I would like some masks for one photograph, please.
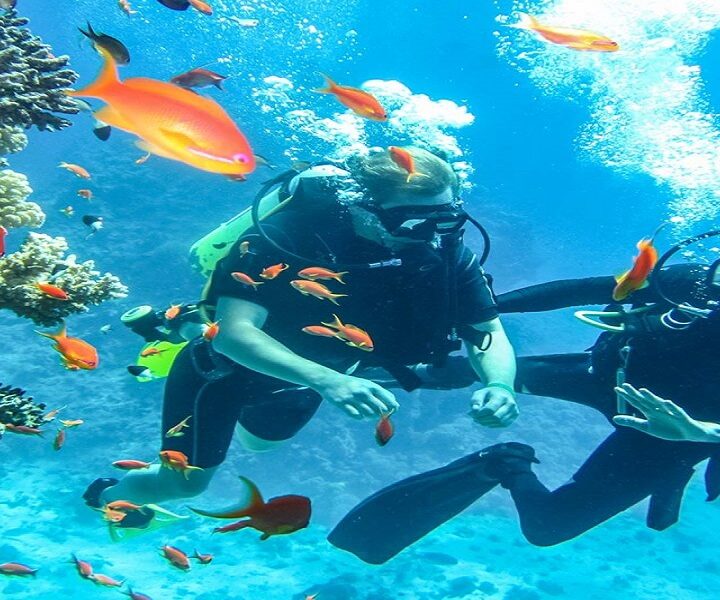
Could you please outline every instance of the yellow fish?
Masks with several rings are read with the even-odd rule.
[[[525,13],[520,13],[521,21],[513,26],[519,29],[523,29],[537,33],[540,37],[554,44],[561,45],[574,50],[584,51],[613,52],[620,50],[618,43],[601,34],[586,30],[552,26],[542,24],[534,17]]]

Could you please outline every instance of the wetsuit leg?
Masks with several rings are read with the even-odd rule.
[[[675,485],[678,500],[694,466],[712,453],[713,445],[687,442],[672,442],[661,440],[633,430],[616,430],[597,448],[569,483],[551,492],[529,470],[509,476],[503,483],[510,491],[515,502],[524,535],[531,543],[541,546],[550,546],[576,537],[657,492],[668,493]]]

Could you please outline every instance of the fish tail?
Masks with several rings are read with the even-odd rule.
[[[247,507],[247,513],[249,515],[260,507],[264,505],[264,500],[260,491],[256,484],[248,478],[243,476],[238,477],[249,487],[250,497]]]
[[[61,339],[66,337],[66,326],[64,322],[63,322],[59,331],[55,333],[49,332],[44,332],[35,330],[36,333],[44,337],[55,340]]]
[[[342,271],[344,272],[340,272],[336,273],[335,280],[342,284],[346,284],[345,283],[343,279],[343,276],[348,274],[348,271]]]
[[[342,297],[347,297],[347,294],[332,294],[329,298],[330,301],[334,304],[338,306],[339,306],[338,301],[337,303],[336,299]]]
[[[223,80],[215,80],[213,83],[214,86],[218,89],[222,91],[224,91],[224,89],[222,86]]]
[[[117,70],[117,65],[111,54],[103,48],[98,46],[97,49],[104,59],[104,63],[101,71],[96,80],[88,86],[80,90],[69,90],[64,93],[73,97],[93,97],[101,99],[108,89],[113,87],[120,83]]]
[[[540,25],[537,19],[531,15],[523,12],[519,12],[520,20],[521,21],[511,26],[519,29],[534,30]]]
[[[327,88],[322,88],[314,89],[315,92],[320,93],[334,93],[338,85],[327,75],[321,72],[321,74],[324,78],[326,82]]]

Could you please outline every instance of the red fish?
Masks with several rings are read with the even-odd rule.
[[[366,351],[373,351],[374,347],[373,341],[367,332],[357,326],[350,324],[343,324],[337,315],[333,314],[334,319],[334,323],[322,323],[322,325],[333,328],[337,330],[337,335],[340,339],[344,340],[346,344],[355,348]]]
[[[309,267],[298,272],[298,276],[304,279],[313,280],[328,280],[333,279],[344,285],[343,276],[347,274],[347,271],[337,272],[321,267]]]
[[[220,511],[214,512],[191,508],[196,513],[208,517],[229,519],[247,517],[249,518],[224,527],[216,528],[214,532],[223,532],[234,531],[249,527],[262,532],[261,540],[265,540],[274,535],[289,534],[304,528],[308,526],[311,514],[311,503],[309,498],[303,496],[293,495],[280,496],[265,502],[257,486],[250,480],[241,476],[240,479],[249,487],[250,497],[248,501]]]
[[[211,6],[202,0],[188,0],[188,4],[203,14],[209,16],[213,14],[213,10]]]
[[[381,416],[381,417],[376,427],[375,436],[377,442],[379,446],[384,446],[391,440],[394,434],[394,427],[390,419],[390,418],[394,411],[392,409],[391,411]]]
[[[222,90],[222,83],[227,77],[204,68],[196,68],[184,73],[173,77],[170,82],[185,88],[201,88],[209,86],[214,86]]]
[[[42,420],[45,422],[49,422],[55,419],[59,413],[67,407],[67,405],[65,405],[57,409],[54,409],[48,412],[48,413],[44,415]]]
[[[166,320],[171,320],[177,317],[181,311],[182,305],[177,305],[173,304],[165,311],[164,316]]]
[[[6,250],[5,243],[5,239],[8,233],[7,229],[5,227],[1,226],[0,227],[0,258],[4,256],[5,256]]]
[[[118,5],[123,12],[127,15],[129,16],[134,14],[138,11],[133,10],[130,4],[129,5],[129,0],[118,0]]]
[[[16,425],[9,423],[3,424],[7,430],[11,432],[26,435],[37,435],[42,437],[43,433],[40,429],[23,425]]]
[[[58,451],[62,448],[66,440],[66,436],[65,429],[60,428],[57,432],[53,444],[54,450]]]
[[[188,479],[189,472],[196,470],[202,471],[203,469],[199,467],[189,465],[187,456],[183,453],[179,451],[165,450],[159,453],[160,460],[163,467],[183,473],[185,479]]]
[[[334,330],[324,326],[316,325],[302,327],[302,331],[311,335],[323,337],[338,337],[338,332]]]
[[[236,281],[246,286],[251,286],[257,291],[257,286],[264,284],[264,282],[259,282],[255,281],[248,275],[244,273],[240,272],[232,272],[231,277]]]
[[[30,575],[35,576],[38,570],[39,569],[33,569],[25,565],[18,563],[9,562],[0,564],[0,574],[8,575],[12,575],[25,576]]]
[[[93,192],[91,190],[87,189],[80,189],[82,190],[78,190],[77,195],[89,201],[92,200],[93,196]]]
[[[59,287],[49,283],[44,283],[36,282],[35,287],[41,292],[47,296],[51,297],[55,299],[65,301],[69,300],[69,297],[67,293]]]
[[[142,593],[134,591],[133,589],[129,587],[128,590],[127,594],[131,599],[132,600],[152,600],[150,597]]]
[[[219,332],[219,322],[209,322],[204,324],[202,336],[205,341],[212,341],[216,337]]]
[[[62,162],[58,165],[60,168],[64,168],[74,174],[78,177],[85,179],[90,179],[91,177],[90,173],[84,168],[78,165],[70,163]]]
[[[108,509],[116,511],[125,511],[125,512],[138,510],[143,507],[128,501],[122,500],[117,500],[109,503],[106,506]]]
[[[305,296],[312,296],[319,299],[329,299],[333,304],[338,305],[337,298],[346,297],[348,294],[334,294],[324,285],[315,281],[301,279],[299,280],[292,280],[290,283],[291,286]]]
[[[91,370],[97,368],[99,361],[97,351],[92,345],[78,338],[68,337],[66,334],[66,328],[63,323],[61,330],[57,334],[50,333],[36,332],[40,335],[55,340],[54,349],[61,355],[64,366],[70,370]]]
[[[260,275],[263,279],[270,280],[275,278],[283,271],[290,267],[285,263],[280,263],[275,265],[264,268]]]
[[[167,350],[167,348],[161,349],[158,348],[153,346],[145,349],[140,352],[140,356],[143,357],[158,355]]]
[[[131,470],[146,469],[150,467],[153,463],[146,462],[137,460],[128,459],[126,460],[119,460],[112,463],[113,467],[123,470]]]
[[[186,553],[179,549],[165,544],[161,549],[165,558],[174,566],[182,570],[190,570],[190,564],[189,559]]]
[[[405,170],[408,174],[406,180],[408,184],[413,177],[427,177],[427,175],[417,172],[415,168],[414,159],[410,152],[405,149],[400,147],[391,146],[388,148],[391,159],[396,165]]]
[[[371,94],[360,89],[336,84],[330,77],[324,75],[328,88],[314,90],[320,93],[324,93],[333,94],[340,103],[347,107],[360,116],[377,121],[387,121],[387,114],[385,110],[376,98]]]
[[[639,254],[634,258],[633,265],[630,270],[616,278],[617,283],[613,291],[613,300],[617,301],[621,301],[625,299],[634,292],[646,286],[647,279],[658,260],[658,253],[653,244],[655,236],[660,228],[658,228],[651,238],[643,238],[637,244]]]
[[[91,578],[93,574],[93,569],[90,563],[81,560],[77,558],[75,554],[72,554],[72,557],[75,564],[78,572],[82,577],[87,578]]]
[[[196,558],[202,564],[210,564],[212,561],[214,557],[212,554],[202,554],[197,551],[195,548],[193,558]]]

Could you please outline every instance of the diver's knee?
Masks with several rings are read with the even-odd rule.
[[[573,536],[564,536],[557,532],[556,532],[542,528],[533,528],[523,527],[522,531],[524,536],[529,543],[537,547],[551,547],[563,543]]]
[[[216,467],[204,469],[203,471],[194,471],[188,474],[188,479],[179,473],[173,473],[174,477],[170,481],[163,482],[166,487],[172,489],[173,495],[179,498],[188,498],[196,496],[202,493],[207,489],[216,469]]]
[[[236,434],[241,444],[246,450],[257,453],[271,451],[282,443],[282,441],[271,441],[263,439],[254,435],[238,424],[236,427]]]

